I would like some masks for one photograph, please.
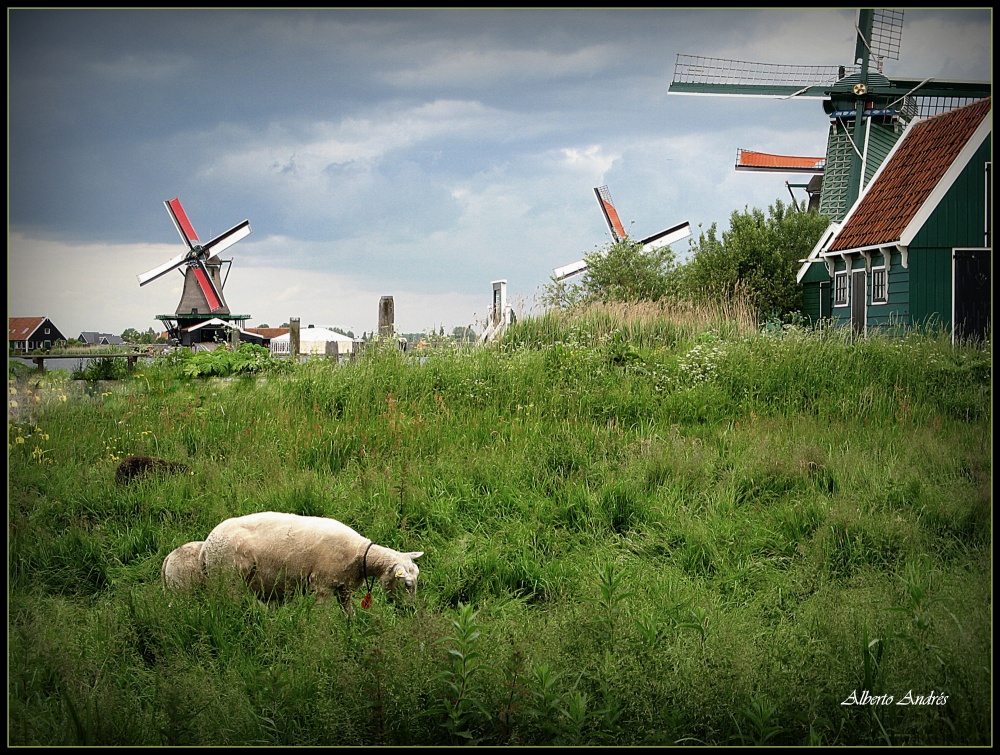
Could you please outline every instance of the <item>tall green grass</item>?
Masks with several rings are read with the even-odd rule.
[[[374,349],[349,365],[317,361],[220,379],[200,377],[182,364],[156,362],[118,381],[14,380],[8,410],[8,742],[19,745],[719,745],[980,745],[992,742],[992,516],[991,351],[954,346],[937,333],[855,340],[838,331],[758,330],[732,312],[611,306],[517,322],[497,347],[403,353]],[[265,509],[335,517],[389,548],[424,551],[416,606],[396,608],[376,592],[374,605],[351,616],[304,595],[278,607],[208,587],[187,596],[164,595],[158,579],[163,556],[229,517]],[[114,467],[129,452],[185,461],[196,473],[115,486]],[[843,705],[861,694],[934,697],[931,705]]]

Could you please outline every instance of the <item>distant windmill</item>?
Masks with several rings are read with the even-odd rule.
[[[606,185],[594,189],[599,204],[613,238],[617,243],[628,237],[625,231]],[[639,242],[645,251],[650,251],[667,246],[690,235],[690,222],[684,221],[643,239]],[[588,267],[585,260],[579,260],[553,270],[555,281],[561,281],[586,271]]]
[[[222,322],[248,319],[250,315],[232,315],[223,296],[223,282],[220,273],[223,262],[218,255],[251,233],[249,221],[245,220],[204,244],[200,244],[199,238],[178,198],[163,202],[186,248],[183,252],[159,266],[138,276],[139,285],[143,286],[175,270],[183,269],[184,285],[180,301],[174,315],[160,315],[156,317],[167,323],[172,336],[181,341],[180,332],[216,319]]]
[[[883,73],[883,60],[899,58],[903,11],[894,9],[859,9],[857,17],[855,54],[853,66],[808,66],[754,63],[679,54],[668,93],[767,97],[785,99],[796,97],[822,98],[830,124],[819,211],[837,221],[842,219],[902,133],[903,127],[913,119],[943,112],[991,95],[991,82],[950,81],[901,77],[887,78]]]

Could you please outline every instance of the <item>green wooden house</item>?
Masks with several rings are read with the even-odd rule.
[[[990,338],[991,301],[991,203],[992,113],[991,98],[986,98],[909,125],[841,222],[832,224],[800,268],[797,278],[803,289],[803,313],[815,323],[851,326],[858,334],[884,328],[943,327],[956,338]]]

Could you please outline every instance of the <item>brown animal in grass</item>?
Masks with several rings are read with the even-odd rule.
[[[186,464],[179,462],[174,462],[152,457],[132,455],[125,458],[119,465],[116,472],[116,480],[118,484],[127,484],[136,479],[145,477],[155,474],[178,473],[191,473],[190,469]]]

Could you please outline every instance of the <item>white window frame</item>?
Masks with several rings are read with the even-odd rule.
[[[872,268],[871,279],[872,305],[883,305],[888,303],[888,269],[884,266]],[[881,286],[878,282],[877,275],[882,278]],[[880,297],[876,294],[881,290],[882,295]]]
[[[844,270],[835,272],[834,276],[833,307],[847,307],[850,303],[850,271]],[[837,297],[842,292],[842,298]]]

